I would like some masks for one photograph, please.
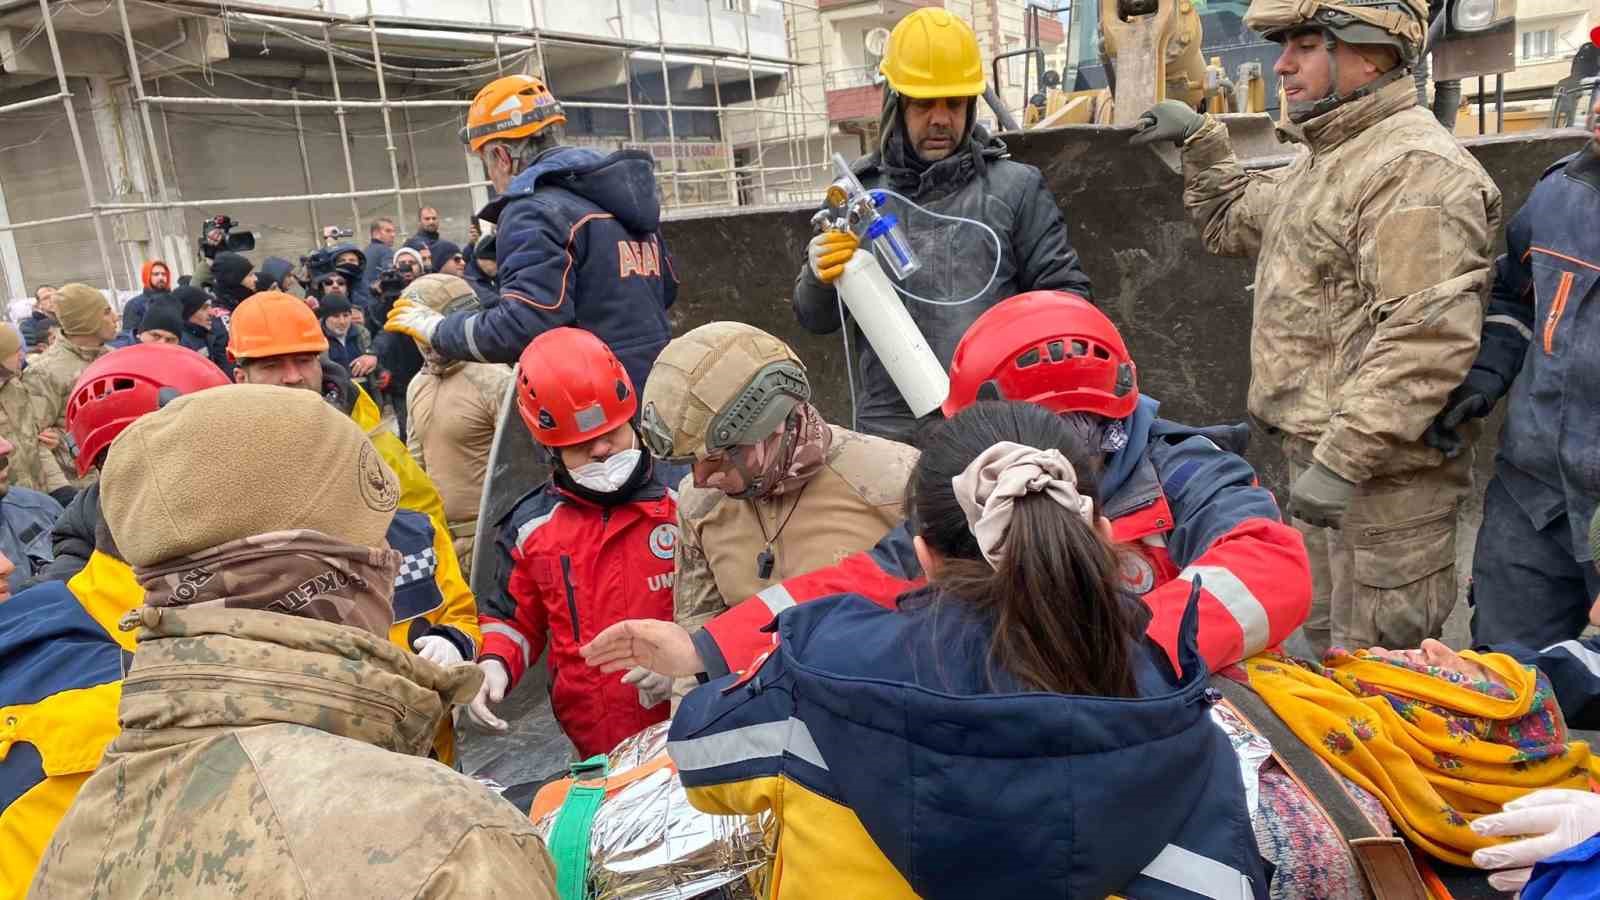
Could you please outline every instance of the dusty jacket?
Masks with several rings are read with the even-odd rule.
[[[1185,204],[1212,253],[1257,257],[1249,410],[1267,425],[1316,444],[1315,459],[1352,482],[1439,466],[1443,457],[1419,439],[1471,366],[1478,344],[1490,274],[1491,243],[1500,223],[1501,194],[1477,162],[1417,102],[1409,78],[1281,133],[1309,148],[1285,168],[1249,173],[1236,161],[1221,123],[1212,118],[1184,145]]]
[[[7,581],[13,593],[26,586],[36,573],[43,571],[53,558],[51,529],[63,508],[51,495],[20,487],[11,487],[0,499],[0,549],[16,568]]]
[[[408,424],[407,445],[411,453],[437,486],[452,530],[462,532],[458,537],[469,536],[478,516],[484,481],[496,428],[512,378],[512,369],[504,365],[456,362],[437,375],[425,369],[411,383],[407,391]]]
[[[57,427],[65,438],[65,409],[67,401],[78,377],[89,364],[110,351],[110,347],[82,348],[63,337],[43,353],[37,362],[25,369],[22,375],[23,381],[38,390],[43,402],[52,415],[40,423],[41,428]],[[75,473],[75,458],[64,438],[54,452],[54,458],[64,473]],[[85,479],[67,479],[77,486],[81,486],[94,478],[93,473]]]
[[[49,493],[68,486],[67,478],[53,454],[38,444],[39,431],[53,426],[59,413],[53,400],[46,396],[46,386],[39,380],[13,376],[0,386],[0,433],[15,446],[10,458],[9,484]]]
[[[868,550],[901,520],[905,486],[918,455],[915,448],[830,425],[833,435],[825,465],[804,487],[766,500],[735,500],[715,489],[695,488],[691,474],[679,486],[678,515],[679,523],[674,590],[674,619],[692,631],[712,617],[784,579],[836,564],[850,554]],[[768,545],[768,537],[776,560],[769,577],[758,578],[757,558]]]
[[[1005,144],[978,129],[957,153],[918,172],[904,160],[898,112],[885,108],[885,136],[879,151],[853,166],[865,187],[891,189],[941,215],[974,218],[994,229],[1001,243],[1001,260],[992,284],[983,286],[995,264],[991,240],[973,225],[951,225],[911,210],[892,197],[888,205],[905,223],[907,236],[923,267],[906,282],[909,290],[928,299],[958,300],[982,291],[975,301],[957,306],[936,306],[909,300],[902,300],[941,364],[948,368],[957,343],[975,319],[1002,299],[1030,290],[1064,290],[1091,297],[1090,283],[1068,238],[1064,217],[1038,168],[1011,160]],[[852,337],[857,381],[857,430],[902,441],[910,440],[914,424],[910,412],[875,351],[859,332]],[[842,327],[836,289],[822,284],[803,262],[792,295],[795,314],[803,328],[818,334],[834,333]]]
[[[457,896],[554,898],[553,867],[527,817],[471,780],[423,757],[449,704],[469,700],[479,681],[473,669],[436,667],[357,629],[251,610],[144,609],[140,643],[124,685],[119,714],[123,727],[46,850],[30,894],[38,898],[214,896],[226,886],[231,896],[319,898]]]

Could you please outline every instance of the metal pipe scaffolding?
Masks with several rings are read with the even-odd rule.
[[[376,19],[373,13],[372,0],[367,0],[368,27],[377,75],[377,80],[380,96],[382,118],[396,203],[397,221],[406,221],[405,208],[398,169],[397,149],[394,142],[386,83],[375,23]]]
[[[39,5],[57,79],[60,98],[64,108],[77,157],[95,232],[97,246],[108,288],[114,292],[117,288],[107,245],[104,223],[98,208],[88,158],[76,118],[74,106],[61,55],[48,0],[39,0]]]

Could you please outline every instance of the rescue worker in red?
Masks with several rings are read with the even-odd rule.
[[[563,730],[583,757],[606,753],[622,740],[668,717],[671,678],[639,668],[620,680],[582,664],[577,648],[613,623],[627,619],[673,619],[673,553],[677,537],[677,504],[633,427],[639,402],[625,367],[607,345],[590,331],[564,326],[539,334],[522,353],[515,389],[517,409],[535,442],[546,448],[554,463],[551,479],[518,505],[518,529],[506,593],[516,606],[512,616],[479,615],[484,638],[478,662],[486,678],[468,712],[477,723],[500,732],[508,727],[491,710],[539,658],[548,638],[552,709]]]
[[[1192,587],[1200,585],[1199,651],[1213,672],[1283,641],[1306,617],[1313,591],[1309,563],[1300,533],[1283,523],[1277,504],[1241,455],[1248,433],[1245,425],[1194,428],[1157,417],[1159,402],[1138,392],[1135,365],[1112,321],[1083,298],[1060,292],[1032,292],[1009,298],[978,318],[955,349],[944,415],[950,417],[981,399],[1036,402],[1067,418],[1084,440],[1104,453],[1099,479],[1102,505],[1121,550],[1120,567],[1125,588],[1142,597],[1153,614],[1146,633],[1178,664],[1178,630]],[[798,603],[845,592],[861,594],[887,606],[924,578],[904,522],[869,551],[847,557],[837,565],[783,581],[711,620],[693,636],[669,623],[629,621],[612,626],[582,649],[585,660],[607,672],[637,666],[665,675],[714,677],[745,669],[773,644],[766,627],[777,613]]]

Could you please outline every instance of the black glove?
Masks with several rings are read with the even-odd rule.
[[[1459,454],[1465,443],[1457,429],[1466,421],[1488,415],[1501,394],[1498,377],[1476,369],[1470,371],[1464,382],[1452,391],[1442,410],[1423,434],[1422,439],[1426,445],[1443,453],[1446,458],[1453,458]]]
[[[1130,139],[1131,145],[1144,145],[1160,140],[1168,140],[1180,146],[1200,128],[1205,118],[1184,102],[1170,99],[1162,101],[1143,113],[1135,126],[1136,132]]]

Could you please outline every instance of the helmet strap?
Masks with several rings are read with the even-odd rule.
[[[1343,96],[1337,92],[1339,70],[1336,52],[1337,39],[1331,29],[1323,28],[1323,32],[1326,51],[1329,57],[1330,88],[1328,93],[1321,99],[1308,103],[1294,103],[1290,105],[1289,117],[1292,122],[1301,124],[1326,114],[1344,105],[1374,94],[1389,84],[1409,74],[1410,69],[1404,62],[1381,74],[1371,82]]]

